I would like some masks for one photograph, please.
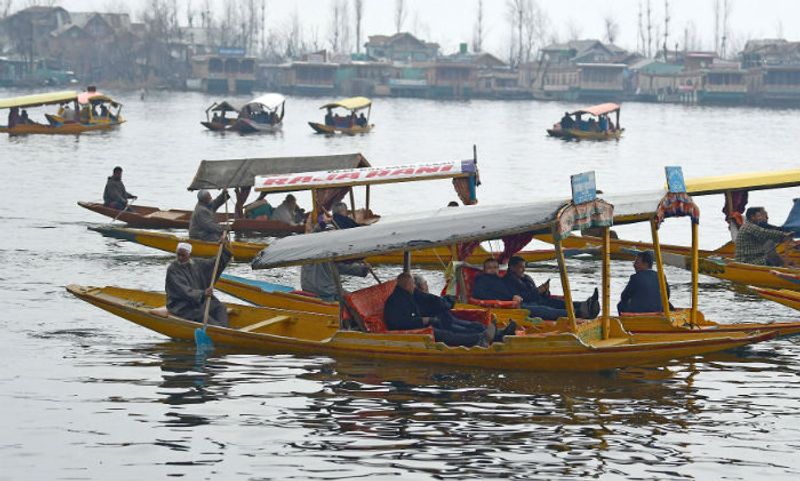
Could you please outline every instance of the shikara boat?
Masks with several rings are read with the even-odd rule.
[[[679,358],[736,348],[772,338],[773,334],[745,335],[730,332],[724,336],[702,332],[690,341],[684,335],[627,335],[622,339],[615,337],[605,340],[595,339],[594,326],[581,326],[579,333],[542,334],[508,337],[501,343],[496,343],[489,348],[450,347],[435,341],[429,333],[383,333],[361,332],[340,329],[338,316],[229,304],[229,327],[208,326],[207,333],[216,345],[238,348],[246,352],[289,353],[317,355],[355,356],[369,358],[485,367],[495,369],[552,370],[563,371],[596,371],[631,365],[657,363]],[[173,339],[192,342],[198,323],[170,315],[164,307],[166,299],[164,294],[123,288],[68,285],[67,290],[78,298],[134,323]],[[622,333],[617,324],[613,328]]]
[[[319,108],[327,110],[326,118],[324,123],[308,122],[310,127],[317,133],[326,134],[342,133],[343,134],[352,135],[370,132],[375,125],[369,123],[372,101],[365,97],[353,97],[325,104]],[[333,113],[334,109],[344,109],[347,113],[344,117]],[[366,116],[362,120],[357,113],[367,110]]]
[[[228,117],[226,116],[230,111],[238,116],[239,110],[237,107],[227,101],[220,102],[215,102],[205,110],[207,120],[199,122],[210,131],[222,131],[229,130],[236,122],[236,117],[234,116]]]
[[[285,112],[285,105],[286,99],[283,95],[275,93],[268,93],[252,100],[246,104],[239,110],[239,114],[231,130],[235,130],[241,133],[269,133],[281,130],[283,117]]]
[[[565,127],[563,123],[567,120],[554,124],[552,128],[547,130],[548,135],[559,138],[585,140],[618,140],[621,136],[625,129],[620,127],[620,114],[621,106],[615,103],[606,103],[583,108],[572,112],[568,116],[571,123]],[[608,116],[616,113],[616,122],[612,122]],[[584,116],[588,116],[590,120],[583,120]]]
[[[540,333],[534,325],[523,326],[515,336],[507,336],[488,347],[450,347],[436,340],[430,328],[407,331],[386,331],[381,314],[383,303],[394,287],[391,281],[348,294],[337,316],[321,313],[231,305],[230,327],[208,326],[207,333],[216,345],[256,351],[350,356],[505,369],[572,371],[595,371],[635,365],[664,363],[673,359],[736,348],[775,337],[772,332],[750,334],[701,332],[693,334],[631,334],[624,330],[618,320],[609,316],[608,301],[604,303],[603,317],[595,320],[576,320],[573,311],[552,330]],[[274,245],[261,252],[253,264],[254,268],[283,267],[305,262],[325,262],[361,258],[386,250],[402,250],[408,267],[412,250],[421,245],[433,247],[499,238],[539,231],[574,229],[574,205],[561,199],[508,206],[477,206],[467,209],[443,209],[427,214],[380,223],[360,232],[355,229],[328,231],[311,236],[294,236],[276,240]],[[67,290],[81,299],[128,320],[175,339],[192,340],[198,323],[175,317],[165,312],[165,295],[112,287],[101,288],[70,285]],[[605,223],[615,207],[621,211],[639,209],[631,204],[613,206],[597,200],[590,208],[598,211],[593,221]],[[459,316],[483,323],[491,322],[491,315],[483,309],[458,311]],[[566,298],[570,295],[562,250],[559,262]],[[609,300],[606,286],[603,300]],[[607,249],[603,257],[608,265]]]
[[[0,110],[9,109],[11,114],[1,116],[10,119],[13,125],[0,125],[0,133],[8,133],[13,135],[30,134],[66,134],[71,135],[100,130],[108,130],[126,122],[120,113],[122,105],[91,87],[88,91],[81,93],[73,91],[64,91],[10,98],[0,99]],[[19,109],[24,109],[52,105],[57,105],[61,106],[57,114],[45,114],[46,124],[24,119]]]
[[[124,211],[119,210],[105,205],[101,202],[89,202],[79,201],[77,204],[82,207],[133,226],[150,229],[170,229],[174,228],[183,229],[188,229],[192,211],[174,209],[162,210],[156,207],[137,205],[131,205]],[[217,213],[216,217],[218,222],[225,222],[226,218],[224,213]],[[228,216],[232,220],[233,216]]]

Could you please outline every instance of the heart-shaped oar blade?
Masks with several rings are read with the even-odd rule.
[[[205,330],[201,328],[197,328],[194,333],[195,340],[198,350],[212,350],[214,346],[212,340],[205,331]]]

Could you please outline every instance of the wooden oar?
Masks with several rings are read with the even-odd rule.
[[[116,221],[122,213],[126,211],[137,199],[138,198],[134,198],[124,207],[126,208],[121,209],[118,214],[114,217],[110,223],[110,224]]]
[[[228,231],[224,230],[220,240],[219,247],[215,260],[210,281],[209,288],[212,289],[212,293],[206,297],[204,308],[203,323],[203,327],[195,329],[194,337],[198,350],[209,350],[213,349],[213,342],[206,332],[210,310],[210,305],[213,294],[213,289],[221,261],[221,257],[224,247]]]

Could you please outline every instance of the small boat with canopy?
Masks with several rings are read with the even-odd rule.
[[[561,138],[584,140],[618,140],[624,131],[620,124],[620,115],[621,105],[614,103],[604,103],[565,113],[564,117],[550,129],[546,129],[549,136]],[[615,120],[611,119],[611,115],[615,115]]]
[[[230,130],[232,126],[236,123],[238,114],[240,109],[228,101],[223,101],[219,102],[215,102],[205,110],[207,120],[199,122],[210,131],[221,131]],[[235,115],[227,116],[230,112]]]
[[[122,105],[110,97],[99,92],[91,85],[86,92],[64,91],[0,99],[0,110],[9,109],[7,125],[0,125],[0,133],[19,134],[62,134],[71,135],[100,130],[109,130],[126,122],[121,114]],[[53,105],[59,105],[58,113],[44,113],[46,122],[37,122],[31,118],[26,109]]]
[[[252,100],[245,104],[239,111],[238,117],[231,129],[244,133],[254,133],[259,132],[266,133],[279,131],[282,127],[282,122],[285,112],[285,105],[286,99],[283,95],[275,93],[268,93]]]
[[[329,103],[320,107],[320,109],[325,109],[326,113],[324,123],[313,122],[309,122],[310,127],[317,133],[328,134],[334,134],[338,132],[343,134],[354,135],[371,131],[374,125],[369,123],[371,114],[372,101],[365,97],[353,97]],[[348,113],[342,116],[337,113],[333,113],[335,109],[342,109]],[[363,114],[366,109],[366,115]]]
[[[666,363],[672,360],[735,348],[773,338],[775,333],[701,332],[689,334],[631,334],[609,313],[609,250],[604,249],[603,316],[593,320],[576,319],[572,310],[551,329],[541,330],[533,323],[522,325],[513,336],[508,335],[486,347],[449,346],[437,339],[431,328],[389,331],[383,320],[383,304],[395,287],[395,281],[386,281],[348,294],[339,288],[342,299],[338,315],[231,305],[230,327],[208,326],[206,332],[214,344],[252,351],[347,356],[448,365],[474,366],[501,369],[571,371],[596,371],[643,364]],[[368,229],[332,230],[313,235],[282,238],[260,253],[253,263],[253,268],[279,268],[307,263],[329,262],[336,274],[335,262],[362,258],[389,251],[403,251],[405,271],[410,269],[412,250],[476,242],[518,235],[531,236],[535,233],[551,232],[557,239],[576,229],[592,226],[605,229],[604,239],[615,216],[642,216],[642,205],[653,205],[659,198],[643,193],[613,205],[598,198],[581,202],[554,199],[506,205],[474,206],[458,209],[446,208],[378,223]],[[78,298],[142,326],[177,340],[192,341],[197,323],[174,316],[164,310],[164,294],[117,288],[70,285],[66,289]],[[454,311],[460,318],[485,325],[494,321],[491,313],[481,308]],[[558,264],[565,296],[569,300],[569,283],[564,260],[560,254]]]

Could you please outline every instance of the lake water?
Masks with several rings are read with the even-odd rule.
[[[185,190],[200,160],[361,152],[374,166],[469,158],[476,143],[483,184],[477,191],[482,204],[569,194],[569,174],[595,169],[599,187],[608,192],[647,189],[663,183],[663,165],[682,165],[687,177],[751,170],[797,168],[799,147],[797,111],[626,104],[621,116],[626,132],[620,143],[565,142],[545,137],[544,129],[575,105],[533,102],[441,102],[407,99],[378,99],[373,109],[374,132],[363,136],[330,138],[313,134],[306,121],[321,119],[320,98],[288,98],[282,134],[257,136],[222,135],[204,131],[199,122],[212,98],[200,94],[157,92],[141,101],[136,94],[119,94],[128,122],[116,131],[75,137],[0,137],[1,217],[4,227],[0,242],[0,299],[5,307],[0,322],[0,480],[131,480],[182,477],[188,479],[586,479],[796,479],[800,474],[800,362],[798,340],[765,342],[745,350],[606,374],[551,374],[498,371],[286,355],[246,355],[218,350],[209,359],[196,358],[193,344],[173,342],[71,297],[63,288],[70,283],[161,289],[170,255],[102,237],[85,227],[109,220],[75,205],[78,200],[100,199],[106,178],[115,164],[125,167],[124,182],[143,205],[192,208],[195,194]],[[701,309],[718,322],[794,320],[799,313],[701,276]],[[373,188],[372,208],[380,214],[407,213],[441,206],[456,198],[448,181],[434,181]],[[714,248],[728,240],[720,196],[702,198],[701,247]],[[783,222],[798,189],[752,193],[751,205],[766,205],[775,223]],[[569,260],[575,292],[588,296],[600,267],[595,261]],[[297,269],[253,273],[245,263],[229,267],[229,273],[297,284]],[[683,271],[667,269],[676,304],[689,303],[689,276]],[[664,242],[687,243],[689,231],[686,221],[668,221],[662,231]],[[613,298],[617,298],[632,269],[629,263],[614,263]],[[531,269],[538,281],[552,276],[554,292],[560,290],[552,262]],[[648,239],[645,225],[618,229],[624,238]],[[377,274],[388,277],[399,270],[381,266]],[[429,271],[432,286],[441,286],[441,275]],[[0,98],[21,94],[0,89]]]

